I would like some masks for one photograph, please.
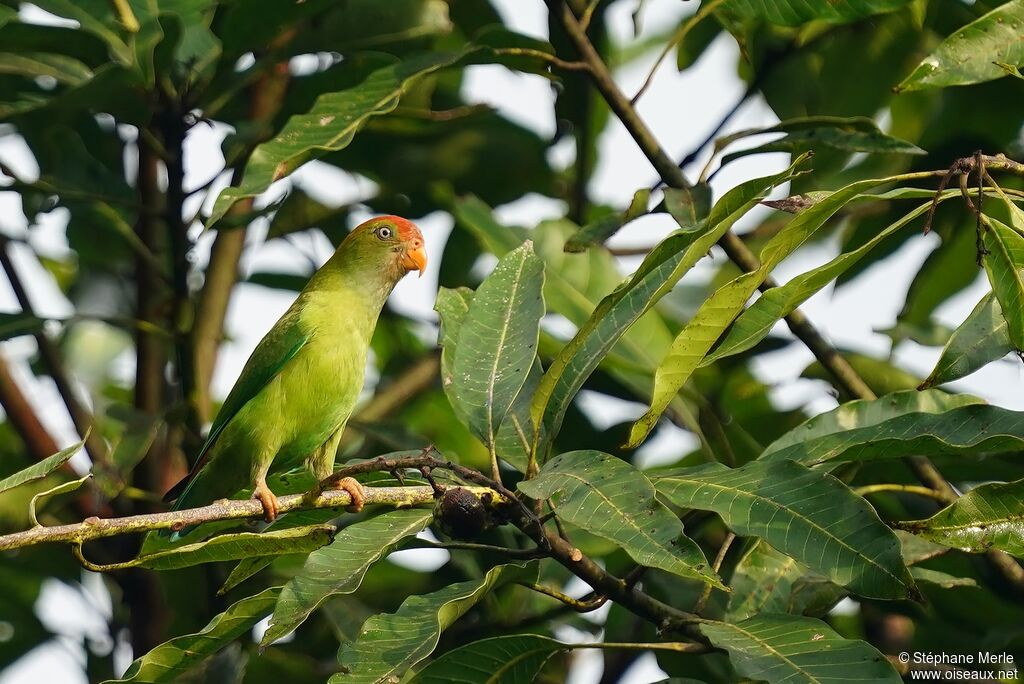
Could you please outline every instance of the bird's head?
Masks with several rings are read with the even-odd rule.
[[[423,237],[418,227],[409,220],[393,215],[385,215],[368,220],[355,228],[346,241],[350,240],[360,245],[365,253],[381,253],[386,264],[392,267],[398,278],[415,269],[422,276],[427,263]]]

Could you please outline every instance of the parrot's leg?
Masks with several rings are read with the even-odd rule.
[[[330,438],[307,459],[307,464],[317,481],[317,485],[308,493],[310,500],[316,499],[325,489],[343,490],[349,493],[352,503],[346,508],[350,512],[358,512],[362,509],[365,499],[365,492],[361,484],[353,478],[346,477],[336,481],[329,480],[333,472],[336,453],[344,429],[342,426]]]
[[[262,505],[266,522],[273,522],[277,517],[280,506],[278,498],[274,494],[267,485],[263,476],[261,476],[256,483],[253,493],[253,498],[259,500]]]

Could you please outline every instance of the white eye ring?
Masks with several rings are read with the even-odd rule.
[[[385,240],[391,238],[392,234],[392,229],[386,226],[382,226],[377,229],[377,234],[380,239]]]

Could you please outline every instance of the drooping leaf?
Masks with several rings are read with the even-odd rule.
[[[451,396],[461,405],[458,411],[467,417],[469,429],[493,452],[496,438],[500,426],[527,379],[536,357],[541,319],[545,312],[543,293],[544,275],[544,262],[534,254],[532,242],[527,242],[505,255],[475,293],[459,329],[452,366]]]
[[[911,573],[917,582],[922,582],[935,585],[944,589],[959,587],[978,587],[979,585],[975,579],[968,577],[960,577],[932,569],[920,567],[911,568]]]
[[[268,628],[261,642],[263,647],[288,634],[305,621],[314,610],[330,597],[356,591],[370,566],[388,553],[405,540],[423,530],[433,517],[430,509],[402,509],[387,512],[370,519],[353,524],[339,531],[332,543],[308,555],[302,569],[283,587]]]
[[[708,230],[702,234],[695,231],[677,231],[655,247],[628,281],[604,298],[570,342],[564,346],[545,374],[533,400],[532,413],[535,423],[544,425],[550,435],[556,433],[571,402],[586,380],[613,346],[638,319],[675,286],[679,279],[703,258],[720,237],[776,185],[790,178],[802,160],[798,159],[787,171],[743,183],[724,195],[711,211],[707,219]]]
[[[670,350],[657,369],[650,409],[632,425],[628,445],[637,447],[651,431],[670,402],[685,384],[713,345],[741,311],[744,305],[775,266],[807,240],[839,209],[863,191],[885,182],[885,178],[852,183],[794,217],[762,250],[760,256],[761,266],[755,271],[741,275],[720,288],[706,300],[695,315],[676,337]]]
[[[971,374],[989,363],[1004,357],[1014,350],[1007,329],[1007,323],[998,301],[993,293],[988,292],[980,301],[964,321],[953,333],[944,347],[936,366],[919,388],[925,389],[956,380]]]
[[[981,454],[1010,453],[1024,449],[1024,414],[981,403],[976,398],[965,395],[943,396],[937,393],[916,403],[911,391],[884,396],[878,399],[850,402],[833,411],[811,419],[767,447],[759,459],[771,461],[792,460],[809,466],[854,461],[897,458],[915,454]]]
[[[1024,0],[1010,0],[949,35],[898,87],[899,91],[915,90],[925,88],[965,85],[992,80],[1007,75],[1007,71],[996,63],[1000,62],[1015,65],[1024,64],[1024,45],[1019,38],[1024,28]]]
[[[826,264],[796,276],[780,286],[765,292],[739,316],[712,352],[705,357],[700,365],[705,366],[721,359],[750,349],[766,337],[777,322],[788,315],[847,269],[856,263],[877,244],[909,223],[928,210],[930,203],[918,207],[887,227],[857,249],[841,254]]]
[[[174,638],[158,646],[133,662],[121,679],[109,680],[106,684],[115,684],[127,682],[143,682],[156,683],[180,681],[186,672],[250,631],[257,622],[270,613],[281,588],[273,587],[253,596],[240,600],[212,619],[202,631]]]
[[[240,533],[219,535],[204,541],[178,546],[171,549],[141,556],[131,562],[133,566],[142,567],[153,570],[172,570],[207,563],[237,560],[249,557],[268,556],[296,553],[308,553],[330,543],[334,530],[333,526],[321,524],[259,533]]]
[[[784,133],[784,137],[747,149],[741,150],[724,155],[721,160],[722,165],[749,155],[773,152],[789,152],[819,149],[828,149],[854,153],[872,153],[922,155],[925,151],[909,142],[883,133],[872,119],[865,117],[842,117],[817,116],[787,120],[766,128],[744,130],[716,140],[716,149],[721,149],[737,140],[756,135],[779,133]]]
[[[781,615],[759,615],[735,624],[705,620],[699,629],[714,645],[727,651],[733,665],[741,675],[756,680],[816,684],[864,681],[900,684],[902,679],[882,654],[866,642],[842,638],[826,623],[813,618]]]
[[[83,447],[84,441],[68,447],[48,457],[29,467],[0,480],[0,493],[26,483],[41,479],[48,475],[71,459]]]
[[[737,534],[758,536],[778,550],[854,592],[867,597],[893,599],[913,596],[916,590],[901,555],[899,542],[866,501],[829,474],[812,470],[791,461],[755,461],[734,469],[715,464],[680,470],[659,478],[655,482],[658,491],[680,507],[715,511]]]
[[[687,231],[698,229],[711,210],[711,189],[707,183],[700,183],[690,188],[667,188],[663,190],[665,206],[670,215],[674,218],[681,229]]]
[[[491,568],[482,578],[451,584],[432,593],[407,598],[394,614],[377,614],[365,621],[355,642],[342,644],[337,655],[344,672],[331,676],[328,684],[368,684],[400,679],[408,670],[433,652],[443,631],[460,618],[490,592],[504,584],[516,581],[534,581],[537,575],[537,564],[531,563],[526,565],[501,565]]]
[[[518,489],[535,500],[553,498],[554,508],[561,519],[617,544],[641,565],[658,568],[686,577],[695,578],[721,588],[722,584],[697,545],[685,535],[676,516],[656,498],[655,488],[644,474],[624,461],[599,451],[576,451],[558,455],[544,465],[537,477],[519,482]]]
[[[1007,332],[1012,345],[1018,350],[1024,350],[1024,237],[1012,228],[997,220],[989,217],[987,226],[983,233],[983,242],[987,252],[984,257],[984,266],[1003,315],[1007,323]]]
[[[438,344],[441,348],[441,376],[442,386],[451,406],[457,415],[465,424],[469,422],[463,405],[455,393],[453,367],[455,350],[462,324],[474,296],[474,292],[466,287],[453,289],[441,287],[438,292],[434,308],[440,317]]]
[[[927,520],[899,523],[900,528],[930,541],[967,552],[981,553],[994,548],[1024,559],[1024,479],[1012,482],[984,484],[973,489]]]
[[[646,214],[650,191],[647,187],[636,191],[629,206],[623,212],[614,212],[604,216],[588,224],[573,234],[563,247],[566,252],[581,252],[593,245],[601,244],[626,224]]]

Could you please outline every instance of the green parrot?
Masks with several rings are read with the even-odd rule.
[[[164,496],[165,501],[175,500],[172,511],[204,505],[250,486],[268,521],[275,520],[280,505],[265,481],[269,470],[284,471],[304,462],[319,482],[332,474],[338,443],[362,389],[368,348],[380,311],[397,282],[413,269],[422,274],[427,262],[421,231],[407,219],[388,215],[365,221],[347,236],[330,259],[312,277],[291,306],[256,347],[218,413],[193,470]],[[365,492],[356,480],[346,477],[335,486],[349,492],[354,511],[362,507]]]

